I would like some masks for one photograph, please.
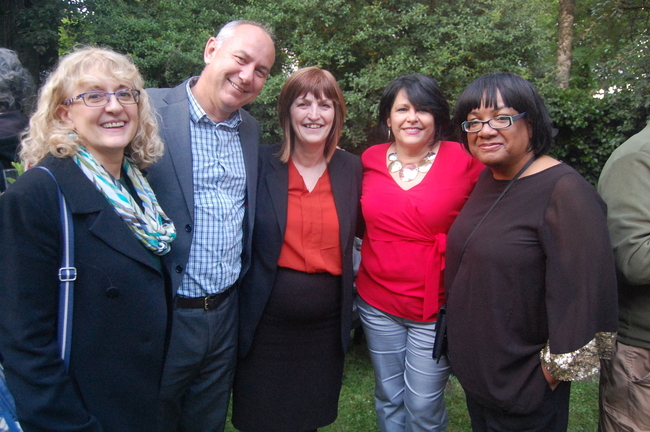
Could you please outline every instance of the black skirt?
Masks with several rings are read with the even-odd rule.
[[[344,356],[341,344],[341,278],[327,273],[309,274],[285,268],[278,268],[272,292],[256,330],[250,351],[246,357],[238,360],[233,391],[233,424],[238,430],[246,432],[302,432],[328,425],[336,419],[343,372]]]

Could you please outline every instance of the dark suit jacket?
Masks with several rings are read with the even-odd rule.
[[[160,133],[166,147],[164,156],[155,164],[147,168],[147,178],[153,189],[163,210],[174,223],[177,230],[177,237],[173,243],[171,253],[164,257],[165,263],[171,274],[173,295],[175,294],[182,280],[188,260],[193,236],[194,218],[193,175],[190,130],[189,103],[186,90],[186,81],[173,89],[146,89],[160,118]],[[247,184],[246,210],[243,225],[244,240],[243,245],[241,275],[245,273],[250,263],[251,235],[254,221],[257,175],[257,162],[260,131],[258,122],[244,110],[240,110],[242,117],[242,122],[239,127],[239,132],[246,170]]]
[[[56,185],[47,173],[39,169],[28,170],[0,198],[0,261],[4,268],[0,275],[0,351],[3,355],[8,385],[16,400],[18,413],[25,431],[125,431],[138,432],[159,430],[158,393],[163,364],[167,318],[167,306],[164,280],[159,261],[150,255],[104,197],[69,157],[62,159],[47,156],[42,163],[55,175],[71,209],[74,227],[75,265],[78,271],[75,287],[70,369],[68,374],[59,357],[57,343],[57,326],[59,283],[57,276],[61,261],[61,223]]]
[[[242,282],[239,293],[240,315],[239,354],[243,357],[248,353],[258,324],[273,287],[278,261],[283,243],[287,219],[288,191],[288,166],[273,155],[278,152],[280,146],[260,146],[260,152],[257,208],[253,238],[253,255],[251,267]],[[354,272],[353,271],[352,253],[361,192],[362,167],[360,159],[356,156],[341,150],[337,150],[328,165],[334,199],[339,221],[343,269],[342,278],[341,340],[344,353],[347,348],[351,326]]]

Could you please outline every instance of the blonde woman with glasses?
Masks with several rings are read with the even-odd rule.
[[[163,149],[142,80],[131,59],[108,49],[82,48],[62,58],[40,92],[38,107],[22,144],[21,157],[28,165],[47,168],[56,181],[44,169],[30,168],[0,198],[0,261],[5,269],[0,276],[0,345],[9,388],[15,398],[19,419],[25,431],[53,430],[142,432],[160,430],[158,396],[168,324],[166,290],[161,257],[169,252],[175,232],[173,223],[165,216],[140,169],[158,159]],[[62,245],[57,182],[72,213],[76,270],[71,347],[68,366],[60,357],[57,336],[57,320],[59,297],[59,272]]]

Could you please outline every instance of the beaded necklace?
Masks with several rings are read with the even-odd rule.
[[[396,150],[388,155],[388,162],[389,160],[388,170],[392,173],[399,172],[399,177],[401,181],[408,182],[412,181],[417,178],[417,177],[420,172],[425,173],[429,171],[436,156],[436,152],[430,150],[427,154],[417,165],[413,163],[405,164],[399,160]]]

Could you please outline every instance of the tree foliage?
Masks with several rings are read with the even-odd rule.
[[[58,58],[59,38],[59,31],[61,24],[75,9],[74,0],[34,0],[30,1],[14,0],[0,0],[0,15],[1,35],[0,46],[8,48],[17,52],[24,67],[31,72],[36,82],[40,82],[48,70],[54,65]]]
[[[347,1],[343,0],[280,0],[270,3],[263,0],[250,0],[238,8],[248,18],[269,23],[275,30],[281,50],[278,60],[283,66],[283,74],[272,79],[283,81],[292,68],[315,65],[330,70],[337,78],[344,92],[349,110],[342,146],[348,150],[359,151],[384,138],[375,136],[377,106],[384,87],[392,80],[405,73],[420,73],[433,76],[452,101],[468,83],[481,73],[497,70],[507,70],[529,77],[548,74],[543,59],[551,54],[553,33],[538,24],[539,5],[531,1],[513,9],[511,2],[500,0],[437,2],[423,2],[412,0]],[[278,141],[278,133],[267,133],[273,130],[274,104],[279,86],[276,82],[267,88],[261,102],[253,107],[257,116],[263,120],[268,139]]]
[[[451,104],[474,78],[486,72],[507,71],[519,74],[533,83],[545,99],[559,133],[553,155],[571,164],[592,181],[596,181],[600,168],[613,148],[643,127],[650,114],[650,85],[648,80],[650,12],[642,0],[588,0],[576,2],[571,73],[568,89],[559,88],[555,79],[555,65],[557,49],[558,0],[521,0],[514,6],[511,0],[239,0],[224,2],[201,0],[85,0],[82,4],[69,0],[37,0],[42,3],[75,5],[74,13],[64,13],[59,39],[65,51],[78,42],[109,46],[134,58],[149,86],[173,86],[201,72],[203,45],[224,23],[233,19],[252,19],[271,25],[276,35],[277,57],[271,76],[259,98],[249,108],[261,122],[266,143],[278,142],[281,138],[276,118],[277,96],[286,78],[295,68],[314,65],[330,70],[338,80],[348,103],[348,115],[341,146],[356,153],[386,138],[376,135],[377,107],[383,88],[392,80],[405,73],[424,73],[437,79]],[[33,19],[38,22],[46,19],[44,15]]]
[[[546,85],[543,89],[552,117],[559,129],[557,140],[553,155],[572,165],[593,183],[597,181],[600,171],[612,151],[629,137],[643,128],[650,117],[650,83],[648,75],[650,68],[650,34],[647,27],[650,22],[650,9],[644,6],[645,0],[582,1],[576,5],[576,18],[577,28],[570,88],[561,90],[552,85]]]
[[[215,2],[206,0],[89,0],[85,2],[88,9],[83,13],[82,24],[76,27],[71,42],[86,43],[110,47],[124,53],[130,54],[138,66],[149,87],[167,87],[175,85],[190,76],[200,74],[204,64],[202,54],[205,42],[232,16],[232,3],[221,4],[218,11],[214,10]]]

